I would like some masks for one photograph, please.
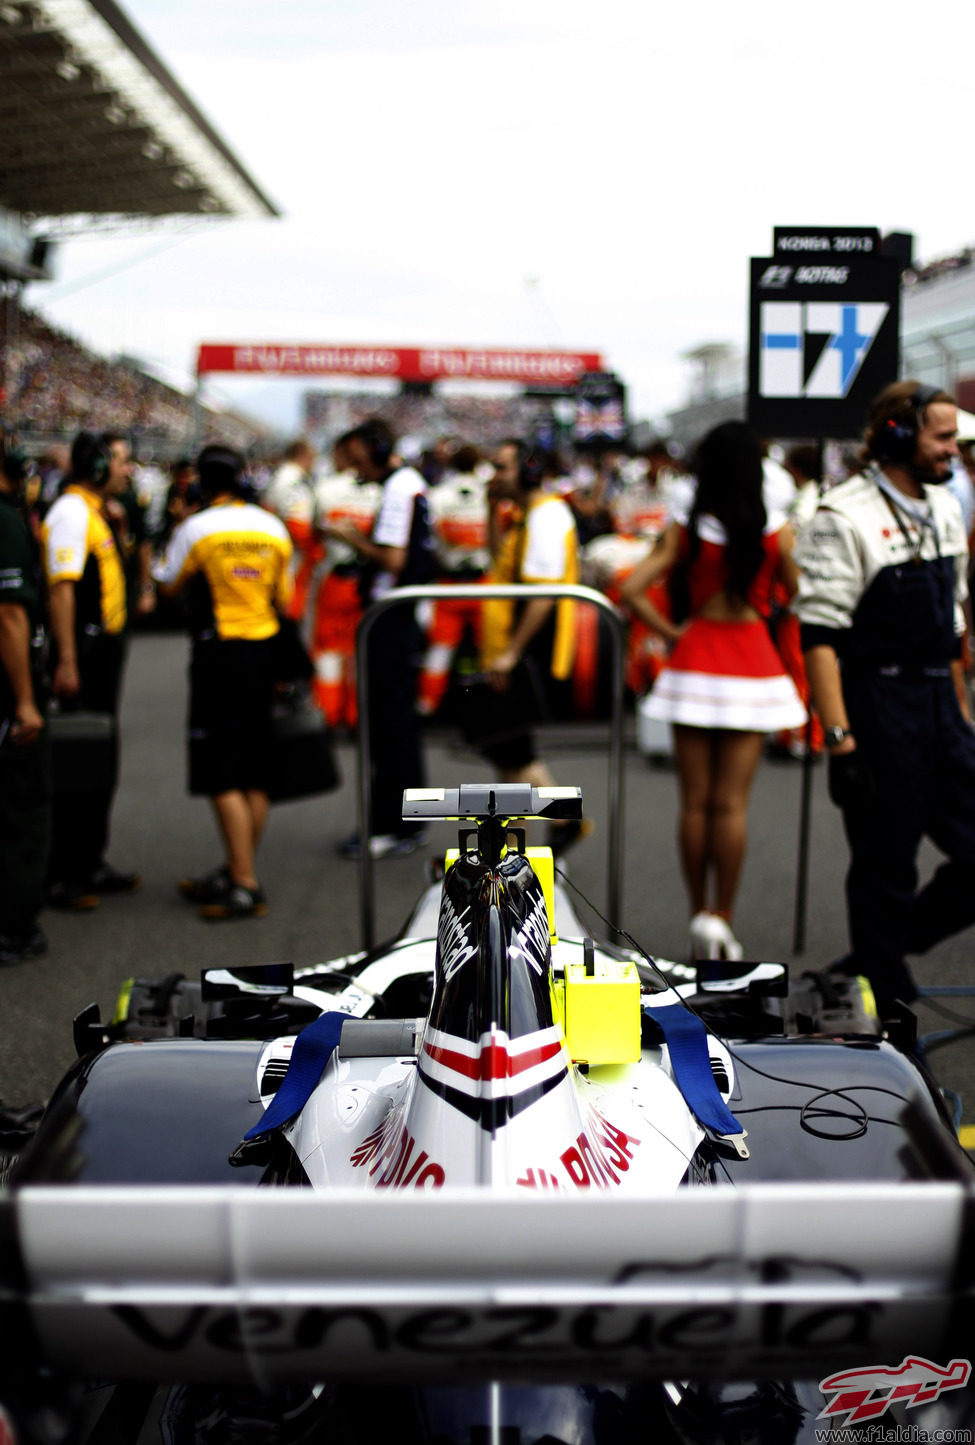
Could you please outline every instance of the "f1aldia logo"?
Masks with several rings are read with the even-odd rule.
[[[768,301],[761,303],[759,391],[763,397],[837,399],[846,397],[890,309],[886,302],[792,301]]]
[[[832,1397],[817,1418],[829,1417],[838,1421],[845,1415],[847,1425],[881,1417],[896,1402],[908,1408],[931,1402],[944,1392],[965,1386],[973,1369],[969,1360],[955,1359],[945,1368],[920,1357],[907,1356],[898,1367],[872,1366],[840,1372],[821,1380],[818,1387],[823,1394]]]

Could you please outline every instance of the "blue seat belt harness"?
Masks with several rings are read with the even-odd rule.
[[[682,1004],[670,1004],[656,1007],[646,1005],[643,1012],[660,1029],[668,1049],[674,1079],[685,1101],[698,1121],[711,1137],[734,1148],[743,1160],[750,1156],[744,1141],[747,1133],[728,1107],[718,1089],[713,1073],[705,1026],[698,1016]]]
[[[254,1139],[286,1124],[298,1114],[305,1105],[319,1082],[326,1066],[339,1043],[343,1024],[350,1015],[336,1011],[328,1011],[304,1028],[296,1037],[287,1072],[274,1096],[261,1118],[244,1136],[244,1142]]]

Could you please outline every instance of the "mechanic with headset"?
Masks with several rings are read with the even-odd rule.
[[[416,666],[423,646],[413,609],[402,607],[388,610],[372,627],[368,646],[369,728],[372,776],[369,846],[372,857],[398,856],[414,852],[424,834],[421,826],[402,821],[402,790],[424,785],[424,768],[416,703]],[[362,579],[363,606],[386,596],[393,588],[429,582],[435,573],[424,478],[416,469],[400,464],[394,454],[395,439],[386,422],[374,416],[346,434],[345,440],[349,462],[362,483],[380,482],[383,495],[369,535],[365,536],[350,522],[331,523],[322,535],[347,544],[365,563]],[[339,843],[339,852],[346,858],[358,858],[362,844],[357,833]]]
[[[68,481],[47,514],[41,533],[49,595],[50,626],[54,650],[52,691],[64,711],[80,709],[117,718],[125,653],[127,613],[125,569],[106,509],[107,489],[113,472],[113,439],[83,430],[73,440]],[[139,874],[117,870],[105,861],[112,805],[118,777],[118,743],[116,730],[110,773],[94,789],[55,793],[48,902],[53,906],[84,911],[97,906],[101,894],[131,892],[140,885]]]
[[[154,571],[158,585],[170,595],[186,589],[192,638],[189,723],[189,793],[210,798],[227,861],[204,877],[181,879],[179,890],[209,921],[261,917],[267,910],[267,898],[256,876],[256,852],[268,815],[273,700],[279,669],[280,619],[292,601],[292,543],[283,521],[252,501],[244,456],[228,446],[212,443],[201,450],[197,464],[203,508],[177,527],[165,558]]]
[[[864,435],[863,471],[825,493],[796,550],[802,577],[797,605],[810,687],[825,732],[831,798],[841,808],[851,855],[846,887],[851,954],[834,968],[869,978],[882,1018],[898,998],[907,1004],[918,994],[904,955],[922,952],[975,920],[975,735],[971,727],[961,658],[968,549],[959,503],[946,488],[956,453],[957,406],[946,392],[908,380],[888,385],[873,402]],[[917,849],[927,834],[947,858],[917,895]]]
[[[44,631],[42,615],[40,561],[34,539],[22,509],[24,487],[32,465],[14,433],[0,425],[0,963],[12,963],[41,956],[47,951],[47,941],[37,922],[44,900],[50,840],[51,797],[49,743],[44,714]]]

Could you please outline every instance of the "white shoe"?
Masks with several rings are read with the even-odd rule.
[[[690,950],[692,959],[716,959],[721,957],[720,948],[723,937],[723,920],[713,914],[702,910],[692,918],[689,926],[690,940]]]
[[[726,961],[733,962],[741,961],[743,957],[743,947],[733,934],[729,925],[725,924],[727,935],[724,941],[722,956]]]
[[[743,958],[743,948],[733,934],[728,923],[719,916],[702,910],[692,918],[690,925],[690,937],[691,955],[693,959],[707,959],[737,961]]]

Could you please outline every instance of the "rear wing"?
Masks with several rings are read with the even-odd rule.
[[[454,1190],[405,1194],[275,1188],[27,1187],[0,1198],[6,1364],[13,1350],[76,1377],[254,1383],[365,1378],[370,1380],[815,1379],[840,1369],[897,1362],[909,1354],[948,1361],[973,1338],[973,1190],[964,1184],[934,1182],[875,1185],[834,1184],[691,1188],[661,1197]]]

